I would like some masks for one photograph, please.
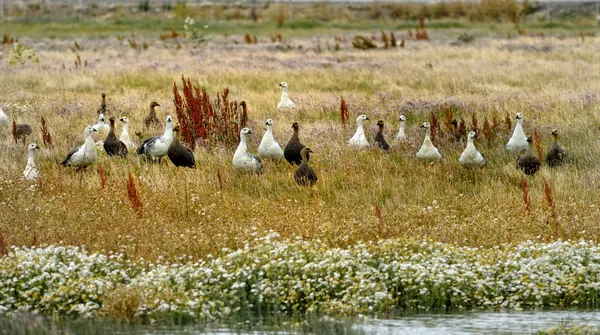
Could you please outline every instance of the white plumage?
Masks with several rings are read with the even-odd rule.
[[[121,134],[119,138],[119,140],[125,144],[129,150],[131,150],[137,148],[137,146],[131,139],[128,132],[129,128],[129,121],[127,117],[121,117],[120,120],[123,124],[123,129]]]
[[[137,154],[140,155],[148,156],[152,158],[160,158],[167,155],[169,147],[173,140],[173,130],[172,117],[167,115],[166,120],[166,126],[165,133],[161,136],[154,136],[145,140],[142,144],[137,150]]]
[[[35,150],[39,150],[40,148],[34,143],[28,145],[28,159],[27,164],[23,173],[24,174],[24,178],[29,181],[34,181],[38,178],[39,172],[35,164],[34,157]]]
[[[277,106],[277,107],[280,111],[281,109],[294,108],[295,106],[294,102],[289,98],[288,93],[288,85],[286,82],[282,82],[278,85],[283,88],[283,91],[281,96],[280,101]]]
[[[273,132],[273,119],[267,119],[266,122],[267,130],[263,136],[263,137],[258,148],[258,156],[262,159],[266,159],[281,160],[284,156],[283,150],[278,142],[274,139]]]
[[[363,121],[365,120],[369,120],[369,119],[366,115],[362,114],[358,116],[356,120],[357,124],[357,129],[355,133],[348,143],[351,146],[359,148],[367,148],[370,146],[365,136],[363,125]]]
[[[99,132],[104,132],[108,133],[110,131],[110,127],[105,121],[105,119],[104,114],[99,114],[98,119],[98,121],[92,126]]]
[[[467,145],[465,149],[462,153],[459,159],[460,164],[464,166],[478,166],[483,167],[486,163],[484,156],[477,150],[474,144],[474,140],[477,136],[475,132],[471,131],[468,135]]]
[[[526,150],[529,146],[527,141],[527,137],[524,132],[523,127],[523,117],[522,113],[517,113],[516,117],[517,123],[514,129],[513,133],[506,146],[506,150],[509,151],[520,152]]]
[[[64,166],[86,167],[92,164],[96,161],[97,154],[96,153],[95,144],[92,138],[92,133],[97,131],[95,127],[89,126],[84,129],[84,144],[81,146],[74,149],[68,153],[66,158],[61,164]]]
[[[400,115],[399,122],[400,120],[400,127],[398,133],[395,140],[402,141],[406,139],[405,131],[406,125],[406,119],[405,115]]]
[[[9,121],[8,117],[4,112],[0,106],[0,127],[6,127],[9,125]]]
[[[232,165],[234,169],[240,172],[262,173],[263,168],[261,159],[257,156],[253,154],[248,152],[246,136],[253,133],[249,128],[243,128],[240,132],[240,142],[233,156]]]
[[[426,131],[425,137],[423,143],[421,147],[417,153],[417,158],[428,160],[442,160],[442,155],[438,150],[433,144],[430,138],[430,126],[429,122],[424,122],[421,127],[425,129]]]

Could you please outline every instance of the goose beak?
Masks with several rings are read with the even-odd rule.
[[[280,84],[277,86],[284,87],[282,86],[284,85]]]
[[[252,133],[249,129],[248,134],[252,134]]]
[[[367,116],[365,120],[370,120]]]
[[[36,145],[35,149],[37,150],[41,150],[41,148],[40,147]]]
[[[425,126],[423,125],[421,125],[420,128],[425,128]]]

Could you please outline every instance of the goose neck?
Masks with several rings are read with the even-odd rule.
[[[31,163],[33,163],[34,159],[34,150],[29,150],[28,153],[28,164]]]
[[[168,122],[165,131],[164,136],[167,137],[173,137],[173,128],[172,123]]]

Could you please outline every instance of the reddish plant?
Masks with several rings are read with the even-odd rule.
[[[349,111],[348,106],[343,96],[341,96],[340,111],[340,115],[341,121],[344,126],[349,122]]]
[[[444,107],[445,120],[444,123],[446,127],[448,130],[449,134],[453,134],[454,129],[453,128],[452,122],[454,118],[453,114],[452,109],[448,107]]]
[[[401,48],[404,48],[405,46],[405,41],[406,40],[402,39],[400,45]]]
[[[52,142],[52,138],[48,129],[47,123],[44,117],[42,115],[41,119],[41,123],[40,130],[42,135],[42,139],[45,147],[51,147],[53,143]]]
[[[0,257],[3,257],[7,255],[7,250],[6,245],[3,234],[2,230],[2,226],[0,226]]]
[[[15,145],[18,144],[18,140],[17,125],[15,120],[13,118],[12,129],[12,133],[13,139],[15,143]]]
[[[506,113],[505,122],[506,126],[508,131],[510,132],[512,129],[512,120],[508,112]]]
[[[34,231],[34,234],[32,242],[32,246],[37,246],[38,244],[38,238],[37,231]]]
[[[494,132],[498,130],[499,128],[499,122],[495,113],[493,115],[492,124],[492,128]]]
[[[106,181],[106,178],[105,173],[101,164],[102,163],[98,163],[98,167],[97,169],[100,179],[100,190],[104,189]]]
[[[534,128],[534,139],[536,147],[537,153],[538,153],[538,157],[542,162],[543,158],[543,149],[541,143],[541,142],[537,128]]]
[[[397,41],[393,32],[390,32],[390,43],[392,47],[397,47]]]
[[[384,44],[384,48],[389,48],[390,42],[389,44],[389,40],[387,36],[383,30],[381,30],[381,39]]]
[[[479,132],[478,127],[478,122],[477,115],[474,111],[471,116],[471,126],[472,126],[471,130],[476,132],[477,133]]]
[[[220,169],[217,169],[217,174],[219,185],[219,189],[222,190],[223,188],[222,176],[221,175]]]
[[[439,129],[439,121],[435,114],[432,112],[431,114],[430,131],[431,142],[435,141],[437,133],[438,133]]]
[[[466,138],[467,131],[466,130],[466,124],[463,118],[461,118],[459,123],[458,130],[458,134],[462,139]]]
[[[525,180],[524,176],[521,176],[521,187],[523,195],[523,200],[525,205],[525,209],[528,211],[530,211],[530,197],[527,184]]]
[[[559,238],[559,226],[558,221],[556,218],[556,214],[555,205],[552,192],[551,187],[548,181],[544,178],[543,179],[545,196],[547,204],[548,204],[550,213],[549,212],[549,216],[547,220],[547,225],[551,218],[554,222],[554,232],[555,238]]]
[[[206,90],[193,86],[189,77],[187,80],[182,76],[183,87],[181,96],[175,82],[173,87],[174,101],[177,116],[180,124],[181,132],[184,142],[193,149],[198,142],[206,144],[222,143],[228,146],[236,144],[239,140],[239,132],[241,128],[245,126],[248,118],[246,106],[246,102],[241,102],[242,109],[242,115],[238,115],[238,105],[236,101],[230,102],[228,98],[229,92],[228,88],[224,89],[221,94],[217,94],[217,98],[212,103],[210,97]]]
[[[489,122],[487,118],[488,117],[485,117],[482,131],[487,140],[490,141],[492,138],[492,130]]]
[[[134,179],[131,173],[129,173],[128,181],[127,185],[128,197],[129,200],[132,208],[137,215],[141,217],[142,215],[142,205],[136,186]]]
[[[411,29],[408,30],[408,35],[409,37],[413,37],[413,34]]]

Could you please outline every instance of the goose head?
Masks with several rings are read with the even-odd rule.
[[[129,124],[129,119],[126,117],[124,116],[119,119],[122,123],[127,124]]]
[[[523,114],[519,112],[519,113],[516,114],[516,119],[519,120],[523,120]]]
[[[153,109],[155,107],[160,106],[156,101],[152,101],[150,104],[150,108]]]
[[[99,121],[100,123],[104,123],[105,122],[105,118],[104,114],[99,114]]]
[[[369,120],[369,118],[364,114],[362,114],[358,116],[356,120],[357,122],[361,122],[365,120]]]
[[[384,125],[384,121],[383,120],[379,120],[377,123],[377,126],[382,129],[383,129]]]
[[[459,126],[458,125],[458,121],[455,119],[451,119],[453,120],[449,123],[451,124],[455,127]]]
[[[406,119],[405,115],[400,115],[399,120],[401,122],[405,122],[406,120]]]
[[[533,139],[532,136],[527,136],[527,143],[529,144],[533,143]]]
[[[265,125],[269,126],[273,126],[273,120],[271,119],[267,119]]]
[[[284,88],[287,89],[288,87],[288,86],[287,82],[281,82],[279,85],[279,86]]]
[[[34,152],[36,150],[40,150],[40,148],[36,143],[32,143],[28,145],[28,152]]]
[[[301,152],[301,158],[302,156],[305,160],[307,155],[307,154],[312,153],[314,152],[310,149],[311,148],[305,147],[303,149],[302,147],[300,154]]]
[[[102,93],[102,98],[105,98],[106,96],[106,94],[104,93]]]
[[[557,129],[553,129],[551,133],[551,134],[556,140],[558,137],[558,131]]]
[[[247,135],[252,134],[251,130],[249,128],[245,127],[246,128],[242,128],[240,132],[240,135],[244,137]]]
[[[472,131],[468,133],[468,138],[471,140],[475,139],[476,137],[477,139],[477,133],[473,131]]]
[[[298,122],[294,122],[292,125],[292,128],[295,130],[293,131],[297,131],[299,130],[299,126]]]
[[[172,127],[172,118],[169,114],[166,118],[166,121],[167,125]]]
[[[430,123],[428,122],[423,122],[423,124],[419,127],[429,130],[430,128]]]
[[[89,126],[85,128],[84,132],[84,136],[87,137],[91,136],[91,134],[98,131],[96,127],[90,126]]]

